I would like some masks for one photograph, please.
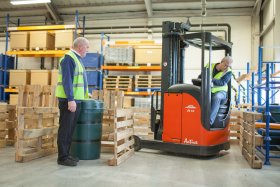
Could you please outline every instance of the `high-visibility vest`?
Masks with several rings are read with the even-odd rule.
[[[68,55],[74,60],[74,61],[76,65],[74,73],[73,86],[73,91],[74,99],[77,100],[83,100],[87,98],[88,98],[88,87],[86,84],[86,91],[85,93],[84,84],[85,84],[84,81],[83,73],[84,75],[84,70],[83,66],[80,61],[72,50],[65,54]],[[67,98],[66,94],[65,93],[64,88],[62,84],[62,72],[60,63],[61,63],[65,56],[59,60],[59,68],[58,81],[56,89],[56,97],[63,98]]]
[[[223,91],[227,92],[228,90],[228,85],[226,84],[222,86],[215,86],[215,85],[211,88],[211,92],[214,93],[221,91]],[[217,79],[218,80],[222,78],[223,76],[229,72],[232,72],[232,68],[231,70],[230,66],[226,72],[220,72],[216,74],[213,78]],[[211,71],[213,74],[213,71],[215,67],[216,64],[212,64],[211,67]]]

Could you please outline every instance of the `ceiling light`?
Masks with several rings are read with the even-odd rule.
[[[50,1],[52,0],[12,0],[9,2],[13,5],[17,5],[32,4],[47,3],[48,3],[52,2]]]

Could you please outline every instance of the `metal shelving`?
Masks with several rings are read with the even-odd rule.
[[[19,57],[60,57],[65,56],[63,55],[69,51],[70,50],[46,50],[44,51],[7,51],[6,54],[9,55],[17,55]]]
[[[258,84],[254,86],[254,73],[252,73],[252,108],[253,112],[256,108],[260,112],[264,112],[265,118],[265,138],[264,136],[265,146],[261,147],[256,148],[265,156],[265,165],[270,165],[270,158],[280,158],[280,154],[271,154],[270,151],[271,146],[270,144],[271,140],[270,132],[273,127],[274,126],[277,130],[279,125],[274,124],[272,126],[270,122],[271,116],[271,109],[280,108],[280,106],[270,105],[275,102],[276,95],[279,91],[280,87],[280,82],[277,76],[279,71],[275,71],[275,64],[279,64],[279,61],[263,61],[263,47],[259,47],[259,52],[258,71],[257,75],[258,79]],[[255,89],[257,89],[257,98],[258,106],[255,106],[254,99],[255,101]],[[265,92],[265,98],[263,103],[262,101],[262,90],[266,91]],[[264,63],[266,67],[265,71],[263,71],[263,67]],[[260,126],[264,127],[263,122]],[[265,72],[265,75],[262,74]]]
[[[79,28],[81,28],[79,22],[79,16],[78,11],[76,11],[75,20],[75,24],[73,25],[53,25],[31,26],[23,26],[17,25],[17,27],[9,27],[9,14],[7,15],[6,20],[6,39],[5,54],[8,55],[15,55],[16,57],[16,66],[17,68],[18,61],[18,57],[36,57],[41,58],[41,69],[44,65],[44,59],[45,57],[58,58],[64,56],[64,54],[68,52],[70,50],[40,50],[28,51],[30,50],[22,51],[8,51],[8,44],[9,32],[14,31],[43,31],[41,30],[53,32],[56,30],[75,29],[75,38],[77,37],[77,33],[81,32]],[[2,101],[2,98],[6,98],[6,92],[9,93],[17,93],[17,89],[15,89],[7,88],[6,84],[3,85],[4,89],[4,93],[1,99]],[[85,17],[83,17],[83,25],[82,30],[83,30],[82,35],[84,36]],[[4,73],[4,82],[6,82],[7,78],[7,73]],[[4,67],[6,67],[7,63],[7,58],[4,59],[5,63]],[[7,69],[4,69],[5,72],[7,72]],[[18,24],[20,23],[19,21]]]

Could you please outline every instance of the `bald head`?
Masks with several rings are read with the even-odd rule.
[[[78,52],[81,56],[81,57],[85,57],[87,52],[88,52],[89,46],[89,42],[86,38],[82,37],[80,37],[76,38],[73,42],[73,49]]]
[[[231,56],[227,56],[222,59],[220,64],[218,65],[217,70],[222,71],[227,71],[228,67],[232,67],[231,66],[233,62],[233,60]]]
[[[223,58],[221,62],[224,62],[231,66],[231,65],[233,62],[233,60],[231,56],[227,56]]]

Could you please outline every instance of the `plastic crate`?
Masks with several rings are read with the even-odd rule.
[[[100,74],[100,72],[92,70],[93,71],[88,71],[90,70],[86,71],[87,77],[88,85],[93,86],[99,86]]]
[[[100,54],[96,53],[87,53],[86,57],[82,59],[82,61],[84,65],[85,68],[100,68]]]
[[[5,98],[3,98],[4,96],[4,89],[3,85],[0,85],[0,100],[3,101],[8,101],[9,99],[9,93],[7,93],[5,94]]]
[[[5,74],[4,70],[0,70],[0,83],[1,85],[4,84],[4,72]],[[6,72],[6,85],[10,84],[9,83],[9,72]]]
[[[14,57],[5,55],[4,54],[0,54],[0,68],[3,69],[4,69],[5,59],[4,58],[5,56],[8,57],[7,63],[7,67],[5,68],[10,69],[14,69]]]

